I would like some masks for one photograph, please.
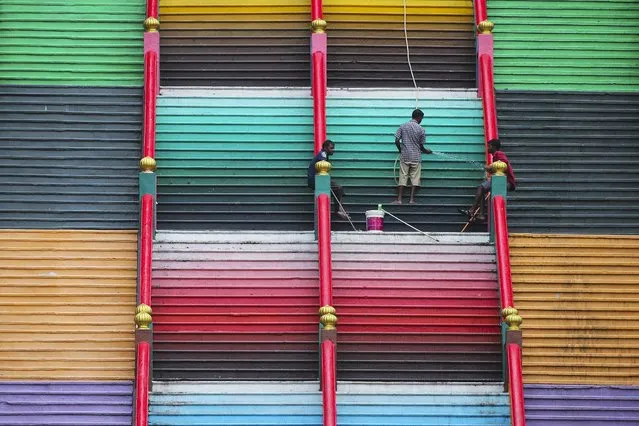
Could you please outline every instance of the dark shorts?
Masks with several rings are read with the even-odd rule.
[[[489,192],[491,188],[491,181],[492,180],[488,179],[483,182],[482,183],[480,186],[482,188],[483,192]],[[513,188],[512,184],[508,183],[507,185],[507,189],[510,193],[511,192],[515,190],[515,188]]]

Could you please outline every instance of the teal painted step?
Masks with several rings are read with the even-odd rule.
[[[149,422],[150,426],[214,426],[273,426],[277,425],[322,426],[322,399],[317,383],[256,382],[252,383],[165,383],[155,383],[150,401]],[[338,425],[343,426],[398,426],[481,425],[504,426],[510,425],[508,399],[499,385],[400,384],[386,384],[382,385],[339,383],[338,388]]]
[[[0,7],[0,84],[17,85],[115,86],[143,86],[143,22],[145,18],[145,0],[77,0],[71,1],[3,0]]]
[[[454,99],[420,99],[419,106],[426,114],[422,124],[426,131],[426,145],[435,152],[449,153],[457,158],[434,155],[422,155],[422,188],[418,194],[416,206],[387,206],[388,210],[422,230],[439,231],[460,231],[463,218],[456,211],[458,207],[468,207],[472,202],[475,188],[483,179],[483,172],[480,168],[485,156],[483,133],[483,115],[480,101],[469,94],[468,98]],[[394,140],[394,134],[399,125],[409,120],[415,105],[415,98],[396,99],[332,98],[327,99],[327,121],[329,137],[336,142],[336,153],[332,160],[333,167],[331,174],[335,181],[344,186],[347,194],[345,201],[346,207],[355,223],[361,229],[365,229],[365,211],[375,208],[379,203],[390,204],[396,196],[396,185],[395,176],[399,173],[398,155]],[[405,226],[388,218],[385,222],[385,231],[409,231]],[[336,223],[334,227],[339,230],[351,229],[348,224]],[[407,189],[404,202],[409,201]],[[479,163],[473,164],[462,160]]]
[[[586,1],[576,0],[551,1],[543,0],[488,0],[488,16],[495,24],[494,34],[495,44],[495,85],[497,89],[516,90],[627,91],[639,91],[639,0],[627,0]]]
[[[158,226],[162,229],[275,229],[312,230],[313,211],[312,191],[307,188],[306,169],[313,153],[313,122],[312,99],[308,97],[175,97],[159,96],[157,112]]]
[[[311,230],[313,226],[313,195],[307,185],[306,170],[313,153],[313,113],[311,97],[276,97],[278,92],[265,90],[236,96],[180,96],[180,90],[158,98],[157,133],[158,186],[158,225],[160,229],[201,230],[205,229],[282,230]],[[328,134],[337,144],[337,152],[333,159],[333,176],[347,191],[347,204],[358,227],[364,227],[364,212],[380,203],[390,203],[395,195],[394,165],[397,154],[393,137],[396,127],[409,119],[415,99],[379,99],[345,98],[328,98]],[[432,155],[424,157],[422,190],[418,198],[419,206],[406,206],[393,211],[426,231],[459,231],[463,219],[455,209],[471,204],[475,186],[481,181],[483,174],[480,169],[464,162]],[[451,153],[469,160],[483,162],[484,154],[481,102],[470,91],[465,99],[423,99],[420,104],[426,114],[427,143],[433,150]],[[388,221],[388,230],[407,230]],[[345,225],[335,221],[335,230]],[[461,96],[451,91],[451,96]]]

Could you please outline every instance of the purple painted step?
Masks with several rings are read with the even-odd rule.
[[[88,425],[111,426],[130,426],[132,419],[132,407],[133,387],[132,382],[102,382],[80,383],[48,382],[0,382],[0,425],[23,426],[67,426]]]
[[[572,385],[525,385],[525,394],[526,417],[528,426],[556,426],[639,425],[639,387]]]

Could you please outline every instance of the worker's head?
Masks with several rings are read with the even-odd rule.
[[[334,152],[335,146],[334,142],[328,139],[324,141],[322,145],[322,148],[328,155],[332,155]]]
[[[417,123],[421,123],[422,119],[423,119],[424,115],[423,111],[419,109],[415,109],[412,113],[412,119],[414,119]]]
[[[501,149],[501,144],[499,140],[500,139],[492,139],[488,142],[487,147],[487,149],[490,154],[492,154]]]

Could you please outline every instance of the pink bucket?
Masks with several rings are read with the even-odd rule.
[[[367,232],[383,232],[384,222],[384,210],[366,210],[367,228]]]

